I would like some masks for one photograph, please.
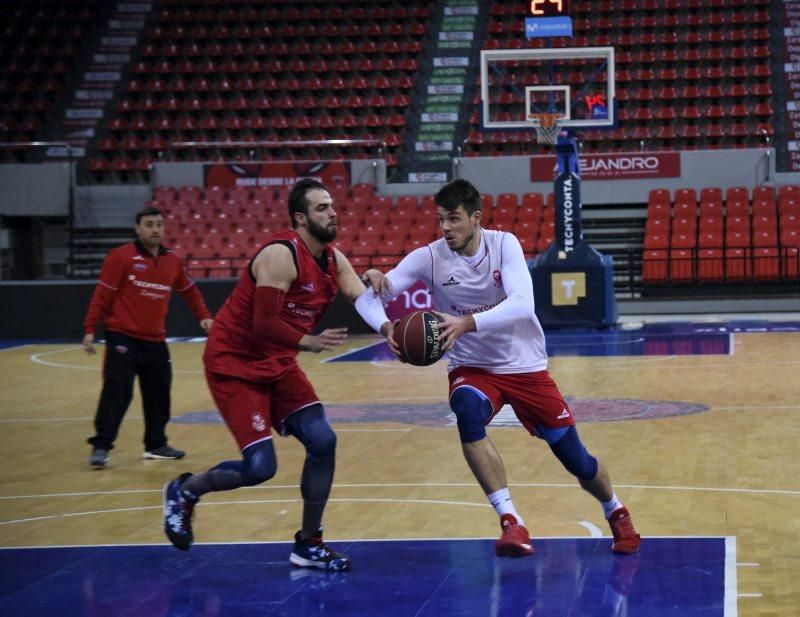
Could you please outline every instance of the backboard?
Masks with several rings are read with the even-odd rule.
[[[539,123],[539,113],[560,114],[558,123],[561,127],[587,129],[612,128],[616,125],[614,66],[614,47],[586,47],[582,48],[558,48],[482,50],[480,72],[483,128],[492,129],[514,129],[531,128]]]

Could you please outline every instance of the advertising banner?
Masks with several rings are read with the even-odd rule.
[[[681,177],[681,161],[679,152],[636,152],[632,153],[580,154],[580,177],[582,181],[670,178]],[[556,155],[538,155],[530,157],[530,179],[534,182],[548,182],[553,180],[557,172]]]
[[[303,177],[312,177],[328,185],[340,185],[349,186],[351,182],[351,164],[347,161],[290,161],[292,162],[208,163],[203,165],[204,187],[217,186],[225,188],[248,187],[270,187],[291,186]]]

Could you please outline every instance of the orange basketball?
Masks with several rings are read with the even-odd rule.
[[[399,348],[403,361],[416,366],[426,366],[434,363],[442,357],[440,335],[439,331],[433,328],[435,324],[443,322],[442,318],[429,311],[418,311],[405,316],[396,324],[393,337]]]

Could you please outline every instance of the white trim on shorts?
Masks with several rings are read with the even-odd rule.
[[[315,400],[315,401],[305,404],[287,414],[286,418],[282,420],[279,427],[275,427],[278,431],[280,435],[285,437],[288,434],[285,428],[285,421],[292,415],[304,409],[317,404],[323,405],[320,400]]]
[[[266,440],[272,439],[273,435],[271,434],[264,437],[256,440],[250,443],[249,443],[241,449],[242,452],[247,448],[251,446]]]

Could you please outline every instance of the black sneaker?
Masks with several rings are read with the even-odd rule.
[[[93,449],[89,458],[89,465],[98,468],[103,468],[109,462],[108,450],[100,448],[93,448]]]
[[[167,444],[159,448],[143,452],[142,458],[147,459],[152,459],[171,460],[183,458],[186,454],[186,452],[174,448]]]
[[[163,514],[165,534],[173,545],[180,550],[188,550],[193,542],[192,522],[194,507],[199,500],[189,498],[182,492],[181,485],[193,474],[185,473],[174,480],[165,484],[163,494],[164,509]]]
[[[300,567],[310,567],[334,571],[350,570],[351,566],[350,558],[329,548],[322,540],[322,529],[308,539],[302,539],[300,530],[295,535],[294,547],[290,557],[290,563]]]

